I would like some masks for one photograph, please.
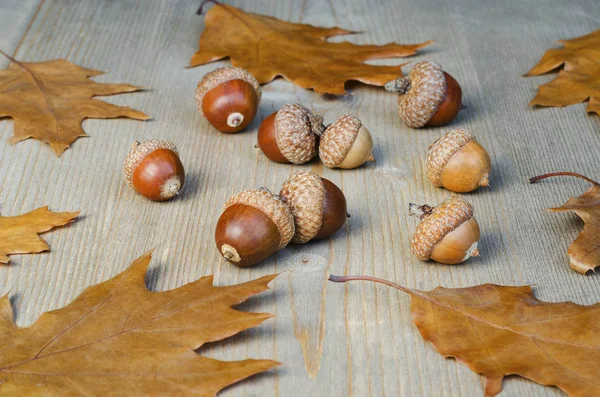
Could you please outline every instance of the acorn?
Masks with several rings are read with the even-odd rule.
[[[125,178],[128,184],[140,194],[154,201],[165,201],[174,197],[180,192],[184,185],[185,181],[185,172],[176,146],[172,142],[163,140],[150,140],[142,143],[138,142],[134,142],[125,160],[123,170]]]
[[[199,83],[196,90],[196,102],[197,108],[215,128],[222,132],[229,133],[239,132],[249,125],[255,116],[261,99],[261,89],[259,83],[253,75],[244,69],[236,67],[222,67],[206,74]]]
[[[294,221],[291,209],[277,197],[265,189],[249,189],[237,193],[226,202],[224,210],[217,223],[215,234],[215,239],[218,250],[226,260],[238,266],[245,267],[259,263],[288,244],[294,235]]]
[[[479,252],[477,247],[480,236],[480,230],[477,222],[473,215],[473,206],[462,198],[457,196],[452,196],[445,200],[435,208],[425,205],[410,204],[409,211],[410,215],[419,217],[420,221],[411,239],[411,252],[422,261],[431,260],[444,264],[458,264],[474,256],[478,256]]]
[[[270,160],[281,163],[303,164],[313,159],[316,155],[316,146],[317,136],[321,134],[324,129],[322,116],[313,114],[310,110],[299,104],[285,104],[279,111],[267,117],[260,126],[258,132],[258,146]]]
[[[300,170],[294,173],[285,181],[279,194],[280,198],[290,207],[295,220],[295,233],[291,241],[295,243],[305,243],[313,239],[320,239],[328,237],[337,232],[344,224],[348,216],[346,200],[344,194],[334,183],[312,172]]]
[[[324,165],[330,168],[336,168],[349,169],[356,168],[367,162],[375,162],[372,152],[373,144],[371,134],[359,119],[350,114],[346,114],[338,118],[335,122],[328,126],[321,136],[319,147],[319,156]]]
[[[491,168],[491,161],[488,153],[475,139],[470,133],[460,128],[447,133],[431,145],[428,150],[426,165],[427,175],[435,186],[442,187],[454,192],[464,193],[473,191],[482,186],[489,186],[489,175]]]
[[[399,115],[409,127],[418,128],[425,126],[441,126],[450,123],[457,115],[461,108],[462,92],[460,85],[450,74],[446,73],[438,63],[429,61],[423,61],[416,64],[407,77],[401,77],[385,84],[386,91],[399,93],[398,104]]]

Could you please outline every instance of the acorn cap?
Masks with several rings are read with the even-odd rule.
[[[274,122],[276,143],[282,155],[289,161],[294,164],[302,164],[308,162],[316,156],[316,136],[321,134],[324,128],[322,123],[323,119],[321,116],[315,115],[308,109],[301,105],[296,104],[286,104],[277,112]]]
[[[228,81],[237,79],[245,81],[254,87],[257,97],[257,103],[260,103],[262,93],[260,85],[254,76],[249,72],[242,68],[236,67],[221,67],[205,74],[196,89],[196,102],[198,110],[202,113],[202,102],[205,94],[212,89],[221,84]]]
[[[447,133],[432,144],[428,149],[426,164],[426,171],[429,178],[435,186],[442,186],[442,176],[446,165],[453,155],[469,142],[475,140],[475,137],[465,130],[460,129],[456,129]]]
[[[134,188],[132,178],[134,171],[144,158],[149,154],[159,149],[167,149],[173,152],[179,156],[179,153],[177,148],[173,142],[165,140],[156,140],[149,140],[142,143],[137,141],[133,143],[124,163],[123,172],[126,180],[130,187]]]
[[[429,213],[425,212],[422,216],[421,221],[417,227],[411,239],[411,252],[421,260],[428,260],[436,245],[448,234],[473,217],[473,206],[461,197],[457,196],[451,196],[442,202]],[[418,208],[428,207],[426,206],[420,207],[416,206]],[[411,212],[413,204],[411,204]]]
[[[322,226],[325,195],[325,185],[321,177],[314,173],[300,170],[294,173],[285,181],[280,192],[280,197],[290,208],[294,217],[296,227],[294,236],[291,241],[294,243],[304,243],[314,238],[318,233]]]
[[[423,61],[416,64],[405,79],[397,79],[403,82],[408,81],[405,85],[406,92],[399,91],[401,95],[398,98],[398,104],[400,115],[409,127],[418,128],[426,125],[435,114],[447,95],[447,82],[441,65],[435,62],[427,61]]]
[[[249,189],[241,191],[230,198],[225,204],[224,209],[236,204],[248,205],[257,209],[269,217],[277,227],[281,236],[281,240],[278,249],[282,249],[289,243],[293,236],[295,231],[294,220],[292,213],[287,205],[276,196],[266,189],[262,188],[260,189]]]
[[[336,167],[343,162],[352,147],[362,125],[361,121],[357,118],[350,114],[341,115],[333,124],[329,125],[321,137],[319,148],[319,155],[322,161],[327,167],[332,168]]]

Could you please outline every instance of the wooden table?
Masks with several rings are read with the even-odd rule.
[[[396,113],[396,96],[377,88],[350,83],[347,95],[332,99],[303,90],[281,79],[265,86],[259,114],[247,132],[236,135],[219,134],[195,111],[194,90],[201,76],[226,62],[185,69],[204,26],[203,17],[195,15],[199,1],[132,1],[3,0],[0,6],[0,48],[22,61],[41,61],[64,58],[83,66],[110,72],[94,80],[101,82],[126,82],[152,88],[146,92],[108,97],[106,101],[143,110],[154,118],[148,122],[128,120],[87,120],[83,125],[90,137],[78,140],[59,160],[47,145],[32,140],[9,146],[14,124],[10,119],[0,122],[0,206],[2,215],[17,215],[47,204],[55,211],[83,210],[83,216],[71,226],[43,235],[53,248],[49,254],[13,256],[11,265],[0,268],[0,294],[11,294],[19,326],[29,326],[42,312],[66,305],[86,287],[118,274],[138,255],[155,248],[154,261],[147,281],[151,290],[168,290],[213,272],[218,286],[241,282],[269,273],[281,272],[269,291],[242,308],[272,312],[277,316],[259,327],[222,342],[204,346],[199,352],[222,359],[271,358],[285,363],[282,367],[226,389],[222,396],[482,396],[482,379],[454,360],[441,358],[420,336],[410,319],[408,296],[388,288],[365,283],[342,285],[325,283],[327,273],[376,275],[418,289],[469,286],[486,282],[507,285],[535,284],[535,295],[544,300],[590,304],[600,300],[599,276],[581,276],[569,268],[566,250],[583,225],[576,215],[543,212],[588,189],[585,181],[563,178],[529,186],[529,176],[564,169],[600,179],[600,124],[597,116],[586,116],[583,104],[564,108],[534,109],[527,107],[538,86],[553,77],[526,78],[522,76],[556,40],[578,36],[597,29],[600,16],[597,0],[497,1],[463,0],[383,1],[226,1],[244,9],[292,21],[327,26],[337,25],[365,33],[343,38],[357,43],[420,42],[431,39],[437,41],[410,61],[426,59],[440,62],[462,84],[466,110],[447,128],[412,130],[404,125]],[[346,191],[351,218],[344,229],[329,240],[287,248],[262,265],[241,270],[223,262],[214,246],[213,233],[224,200],[239,189],[264,186],[275,189],[296,169],[314,169]],[[471,130],[493,157],[492,188],[468,195],[482,229],[481,257],[455,267],[420,262],[410,254],[409,239],[416,222],[407,215],[408,202],[437,204],[450,193],[432,186],[423,171],[427,146],[451,127]],[[278,165],[267,160],[254,146],[259,121],[287,102],[299,102],[324,115],[328,123],[347,111],[356,114],[374,134],[376,164],[347,172],[322,168],[317,162],[304,166]],[[169,203],[151,203],[127,188],[121,173],[122,162],[133,140],[166,138],[177,142],[190,179],[182,197]],[[560,391],[515,377],[505,381],[504,396],[560,396]],[[407,60],[386,60],[379,63],[398,64]],[[0,57],[0,67],[7,67],[8,60]]]

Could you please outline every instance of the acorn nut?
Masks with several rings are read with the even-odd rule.
[[[400,94],[398,98],[398,107],[399,115],[409,127],[418,128],[425,126],[441,126],[450,123],[457,115],[461,108],[462,92],[460,85],[452,76],[445,72],[437,62],[423,61],[416,64],[406,77],[401,77],[385,84],[385,90]]]
[[[319,156],[324,165],[330,168],[336,168],[349,169],[356,168],[367,162],[375,162],[372,152],[373,144],[371,134],[359,119],[350,114],[346,114],[338,118],[335,122],[328,126],[321,136],[319,147]]]
[[[443,187],[451,191],[463,193],[474,191],[481,186],[489,186],[489,175],[491,168],[491,161],[487,152],[475,139],[469,132],[459,129],[449,132],[432,144],[428,150],[426,165],[427,175],[434,185]]]
[[[478,256],[479,252],[477,247],[480,236],[480,230],[477,222],[473,215],[473,206],[462,198],[457,196],[451,196],[434,208],[427,205],[420,206],[411,203],[409,209],[410,215],[419,217],[420,221],[411,239],[411,252],[422,261],[431,260],[444,264],[458,264],[474,256]]]
[[[324,129],[322,116],[314,115],[310,110],[299,104],[286,104],[278,111],[270,115],[263,121],[258,130],[258,146],[270,160],[281,163],[303,164],[313,159],[316,155],[316,146],[317,136],[321,134]]]
[[[272,254],[286,246],[294,235],[294,221],[292,213],[287,205],[266,189],[249,189],[237,193],[226,202],[224,210],[217,223],[215,234],[215,239],[218,250],[226,260],[238,266],[244,267],[256,264],[264,260]]]
[[[244,69],[236,67],[222,67],[206,74],[197,86],[196,95],[196,102],[197,108],[215,128],[222,132],[229,133],[239,132],[249,125],[255,116],[261,99],[261,88],[255,77]]]
[[[291,241],[295,243],[305,243],[313,239],[320,239],[328,237],[337,232],[344,224],[348,216],[346,200],[342,191],[332,182],[312,172],[302,171],[297,171],[285,181],[279,195],[284,202],[289,205],[295,220],[295,234]]]
[[[142,195],[154,201],[165,201],[170,199],[177,195],[181,190],[185,182],[185,175],[184,168],[180,160],[177,148],[172,142],[163,140],[151,140],[141,143],[136,141],[132,146],[124,163],[124,175],[127,182],[132,188]]]

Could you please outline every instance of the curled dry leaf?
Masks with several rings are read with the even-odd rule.
[[[276,275],[267,276],[241,284],[224,287],[212,286],[213,276],[205,277],[176,289],[163,292],[151,292],[146,288],[145,277],[152,255],[146,254],[134,261],[129,268],[108,281],[89,287],[71,303],[63,308],[43,314],[30,328],[19,328],[14,323],[12,309],[7,296],[0,299],[0,396],[80,396],[130,396],[155,395],[212,397],[223,388],[279,364],[270,360],[248,360],[225,362],[201,356],[193,351],[206,343],[220,340],[257,325],[270,318],[271,314],[242,312],[231,308],[268,289],[267,285]]]
[[[515,374],[544,385],[554,385],[573,397],[600,396],[600,358],[598,354],[600,343],[597,336],[600,331],[600,304],[582,306],[570,302],[558,303],[542,302],[534,297],[530,286],[511,287],[487,284],[464,288],[450,288],[438,287],[432,291],[413,290],[385,280],[362,276],[350,276],[342,277],[331,275],[329,281],[344,282],[352,280],[367,280],[385,284],[409,294],[411,298],[411,312],[413,320],[424,339],[431,343],[438,352],[445,357],[453,357],[485,377],[485,397],[491,397],[501,393],[503,376]]]
[[[327,42],[327,38],[340,35],[355,33],[341,28],[325,28],[283,21],[272,17],[245,12],[238,8],[216,2],[216,4],[206,13],[205,28],[200,38],[200,49],[191,57],[190,66],[197,66],[229,57],[233,65],[244,68],[253,74],[260,83],[268,83],[277,76],[282,76],[302,88],[311,89],[319,93],[341,94],[345,92],[344,85],[347,80],[356,80],[367,84],[379,86],[402,75],[401,66],[385,66],[364,64],[368,60],[415,55],[416,51],[432,42],[409,45],[391,43],[384,45],[359,45],[347,42],[337,43]]]
[[[68,147],[79,137],[87,136],[81,125],[83,120],[87,118],[102,119],[124,117],[141,120],[150,119],[145,113],[127,107],[115,105],[93,98],[95,96],[105,96],[142,90],[142,88],[126,84],[110,84],[96,83],[88,78],[104,74],[100,71],[83,68],[65,60],[57,60],[35,63],[20,62],[1,51],[0,52],[13,62],[8,69],[0,70],[0,118],[9,117],[14,118],[14,135],[10,140],[11,145],[30,138],[37,139],[49,144],[57,156],[61,156]]]
[[[566,203],[559,207],[548,209],[552,212],[559,212],[574,211],[584,222],[584,228],[577,238],[568,249],[568,253],[570,260],[570,265],[572,269],[581,274],[586,274],[591,271],[595,271],[596,267],[600,266],[600,184],[584,176],[578,174],[565,172],[558,172],[539,176],[530,179],[530,183],[535,183],[540,180],[554,176],[574,176],[585,180],[593,184],[586,192],[579,196],[570,198]]]
[[[537,65],[528,72],[527,76],[541,75],[556,69],[564,65],[564,69],[559,72],[558,77],[550,82],[539,87],[538,93],[529,105],[562,107],[579,103],[590,99],[586,112],[600,114],[600,30],[596,30],[590,34],[569,40],[559,40],[565,48],[551,49],[547,51]]]
[[[0,265],[9,263],[8,255],[13,254],[37,253],[49,250],[50,248],[46,242],[37,235],[43,233],[57,227],[73,222],[80,212],[71,212],[57,213],[49,211],[47,207],[42,207],[23,215],[12,217],[6,217],[0,216]]]

